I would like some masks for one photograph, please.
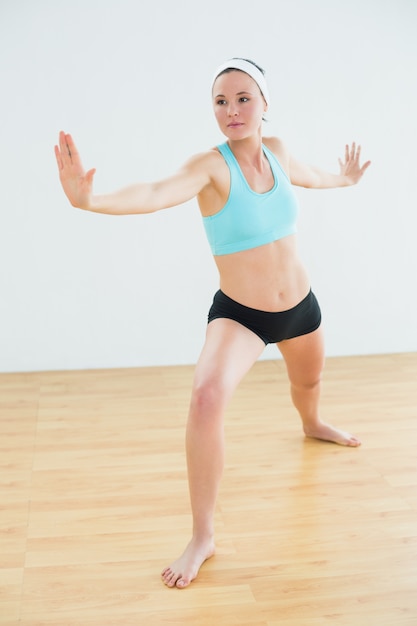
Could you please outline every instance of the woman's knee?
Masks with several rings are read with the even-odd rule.
[[[208,379],[194,383],[191,400],[190,413],[195,416],[202,418],[207,418],[214,417],[223,412],[229,398],[230,392],[226,385],[221,381],[217,379]]]
[[[308,392],[317,390],[321,386],[322,376],[322,371],[320,371],[313,374],[313,373],[307,376],[301,377],[296,377],[290,378],[291,387],[295,390],[302,392]]]

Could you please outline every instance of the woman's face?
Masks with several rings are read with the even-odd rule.
[[[263,115],[266,110],[267,106],[257,83],[247,74],[241,71],[234,70],[220,75],[215,81],[213,87],[213,106],[216,119],[223,134],[231,140],[243,139],[255,134],[259,134],[262,122]]]

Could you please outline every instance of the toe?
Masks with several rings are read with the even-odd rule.
[[[168,568],[164,573],[162,577],[164,583],[168,586],[172,586],[175,584],[175,580],[172,582],[175,577],[174,571],[173,573],[172,570]]]
[[[166,585],[169,587],[174,587],[178,578],[175,574],[176,573],[172,573],[171,576],[166,579]]]

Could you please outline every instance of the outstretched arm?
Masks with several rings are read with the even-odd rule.
[[[157,182],[135,184],[110,194],[100,195],[93,195],[93,178],[96,170],[92,169],[86,172],[83,167],[80,156],[71,135],[61,132],[59,136],[59,145],[55,145],[55,154],[58,166],[60,180],[64,191],[71,204],[75,207],[95,212],[119,215],[148,213],[180,204],[196,196],[210,181],[204,155],[198,155],[189,160],[175,175]]]
[[[360,163],[361,147],[353,143],[350,147],[346,144],[345,151],[344,161],[339,158],[339,162],[340,170],[339,174],[333,174],[319,168],[307,165],[300,162],[290,156],[289,162],[290,180],[295,185],[308,188],[315,188],[320,189],[350,186],[358,183],[371,163],[370,161],[366,161],[361,167]]]

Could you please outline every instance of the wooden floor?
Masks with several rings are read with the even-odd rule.
[[[186,590],[168,589],[160,582],[159,571],[180,552],[189,538],[190,524],[183,441],[192,367],[183,367],[0,375],[1,432],[0,449],[0,624],[10,626],[321,626],[394,626],[417,625],[417,354],[328,359],[324,380],[323,413],[329,420],[361,437],[365,443],[357,450],[304,439],[289,399],[287,382],[282,361],[259,361],[242,383],[227,413],[227,464],[216,514],[218,554],[203,566],[200,577]]]

